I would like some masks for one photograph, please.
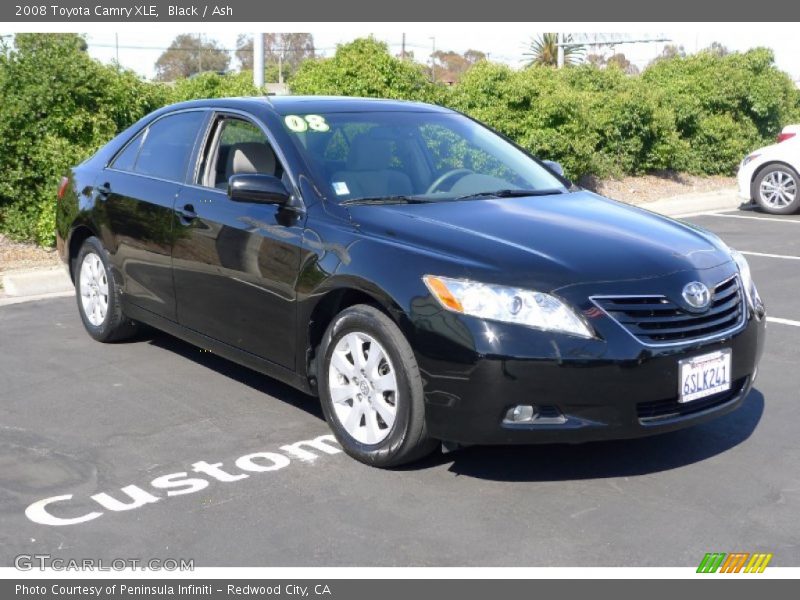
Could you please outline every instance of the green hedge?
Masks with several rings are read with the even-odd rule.
[[[560,161],[573,179],[586,175],[604,177],[666,169],[703,174],[732,174],[739,160],[751,149],[771,142],[784,124],[800,121],[800,93],[787,75],[776,68],[771,50],[759,49],[722,56],[706,53],[660,61],[637,76],[629,76],[617,69],[580,66],[558,70],[543,66],[519,70],[484,61],[473,66],[456,86],[450,88],[429,82],[424,66],[392,57],[386,45],[368,37],[339,47],[334,57],[304,62],[290,82],[293,93],[399,98],[444,104],[478,118],[544,158]],[[248,72],[222,76],[209,73],[177,82],[174,86],[144,82],[129,71],[97,62],[87,55],[83,38],[70,34],[18,34],[12,47],[0,52],[0,171],[0,230],[17,239],[32,239],[46,246],[53,243],[54,195],[60,176],[136,119],[167,103],[186,99],[257,94]]]
[[[164,88],[145,83],[131,72],[104,65],[90,58],[84,50],[85,41],[77,35],[49,34],[20,34],[15,37],[15,49],[0,55],[0,170],[0,228],[13,238],[34,240],[44,245],[52,245],[54,238],[54,213],[55,191],[59,180],[69,167],[81,161],[121,130],[148,112],[164,104],[169,99]]]

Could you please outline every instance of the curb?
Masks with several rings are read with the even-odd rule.
[[[716,212],[737,209],[743,202],[735,188],[730,188],[708,192],[681,195],[635,205],[641,208],[670,217],[681,217],[695,215],[707,212]]]
[[[6,297],[0,296],[0,307],[22,303],[54,298],[73,297],[75,294],[74,290],[69,291],[57,292],[30,296],[14,297]]]
[[[75,291],[66,271],[62,266],[53,267],[5,272],[0,277],[2,282],[4,298],[24,298]]]

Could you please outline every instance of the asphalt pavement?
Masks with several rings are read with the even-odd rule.
[[[753,212],[738,211],[686,219],[720,234],[731,246],[746,252],[770,316],[767,347],[754,390],[740,409],[711,423],[649,439],[575,445],[469,448],[392,471],[373,470],[346,457],[330,440],[317,400],[162,333],[151,332],[129,343],[102,345],[91,340],[81,326],[74,298],[55,298],[0,307],[0,566],[12,566],[16,555],[43,553],[62,558],[191,559],[199,566],[696,566],[706,552],[771,552],[774,566],[800,566],[800,390],[800,216],[771,217]]]

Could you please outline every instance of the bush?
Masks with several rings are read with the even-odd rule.
[[[453,88],[430,82],[424,66],[392,56],[384,43],[368,38],[341,45],[333,57],[304,62],[289,83],[294,93],[396,98],[437,103],[460,110],[490,125],[536,155],[561,162],[570,177],[622,175],[664,169],[704,174],[733,173],[739,160],[751,149],[772,142],[783,125],[800,121],[800,93],[787,75],[776,68],[771,50],[761,49],[721,56],[709,52],[660,60],[635,77],[614,68],[599,69],[586,65],[557,70],[549,67],[532,67],[519,71],[485,61],[476,62]],[[99,63],[86,55],[84,39],[72,34],[18,34],[12,50],[0,54],[0,164],[0,229],[13,237],[52,245],[55,192],[60,176],[132,122],[166,103],[197,98],[256,95],[250,72],[223,75],[207,73],[178,81],[174,86],[144,82],[132,72]]]
[[[80,36],[69,34],[20,34],[15,37],[15,48],[0,57],[0,162],[0,228],[13,238],[34,240],[43,245],[52,245],[54,241],[54,213],[55,193],[60,177],[73,165],[83,160],[123,128],[165,102],[166,97],[161,88],[144,83],[132,73],[98,63],[86,54],[84,41]]]
[[[176,102],[193,99],[231,97],[258,95],[260,91],[254,86],[252,71],[244,71],[239,73],[221,75],[214,72],[206,72],[189,78],[178,80],[171,92],[171,101]]]
[[[676,159],[671,167],[699,174],[727,174],[732,172],[745,153],[759,146],[772,143],[782,127],[800,116],[800,94],[788,75],[776,68],[772,51],[761,48],[742,53],[734,53],[722,56],[709,52],[657,62],[642,74],[640,84],[658,97],[659,103],[674,114],[676,136],[685,144],[676,153]]]
[[[333,57],[304,61],[289,82],[294,94],[321,95],[339,95],[403,99],[434,102],[441,96],[439,87],[429,82],[423,66],[414,62],[401,60],[391,55],[386,44],[370,37],[361,39],[339,46]]]

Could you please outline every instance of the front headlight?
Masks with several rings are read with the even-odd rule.
[[[430,275],[425,275],[423,280],[432,294],[445,309],[455,312],[483,319],[517,324],[549,331],[557,331],[587,338],[594,337],[593,333],[580,316],[564,302],[552,295],[535,291]]]
[[[760,155],[758,154],[752,154],[747,156],[743,159],[741,163],[741,167],[745,166]]]
[[[753,280],[749,264],[744,256],[736,250],[730,249],[731,256],[736,263],[749,305],[751,309],[763,306],[759,295]]]

